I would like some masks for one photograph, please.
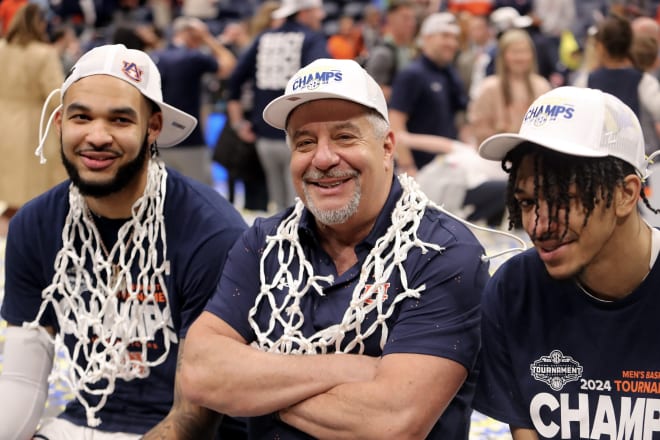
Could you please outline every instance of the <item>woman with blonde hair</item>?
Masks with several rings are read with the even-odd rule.
[[[550,83],[537,72],[536,56],[533,42],[526,30],[512,29],[504,33],[499,39],[497,53],[495,74],[484,79],[477,92],[476,97],[470,104],[468,110],[468,118],[473,136],[477,145],[491,135],[504,132],[518,132],[527,109],[534,99],[551,89]]]
[[[41,166],[34,152],[38,144],[38,129],[42,105],[51,91],[60,87],[64,80],[61,62],[56,49],[47,43],[45,15],[38,4],[29,3],[19,9],[14,16],[4,39],[0,41],[0,121],[0,158],[0,213],[4,216],[0,221],[0,234],[5,229],[7,220],[26,202],[67,177],[60,160],[59,149],[56,137],[52,137],[44,148],[48,162]],[[53,99],[53,108],[58,99]]]

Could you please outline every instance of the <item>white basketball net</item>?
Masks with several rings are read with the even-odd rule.
[[[279,225],[276,235],[267,237],[267,243],[260,262],[260,291],[249,314],[249,323],[257,335],[253,345],[264,351],[288,354],[326,354],[329,347],[335,352],[354,352],[363,353],[365,340],[381,327],[380,348],[384,348],[388,335],[386,321],[393,313],[397,304],[407,298],[419,298],[426,285],[410,288],[403,264],[412,248],[417,247],[425,254],[430,249],[441,252],[445,249],[435,244],[422,242],[416,235],[425,210],[432,202],[422,193],[414,179],[402,174],[399,179],[404,192],[396,204],[391,217],[392,223],[384,235],[380,237],[364,261],[358,282],[353,291],[351,301],[340,322],[305,338],[301,330],[305,318],[300,307],[301,299],[308,294],[324,295],[320,282],[332,283],[333,276],[318,276],[314,274],[312,264],[306,259],[298,238],[298,228],[304,206],[298,199],[292,214]],[[387,284],[395,268],[399,272],[403,289],[387,308],[384,301]],[[270,252],[276,252],[280,267],[270,280],[266,280],[265,263]],[[272,309],[270,320],[266,329],[261,329],[254,316],[262,305]],[[272,292],[287,285],[288,292],[279,306]],[[276,340],[269,339],[277,324],[283,328],[283,335]],[[376,318],[370,326],[362,328],[364,320],[371,313],[376,313]],[[299,270],[295,275],[288,270],[293,261],[299,262]],[[344,341],[347,332],[355,331],[355,338],[351,341]]]
[[[37,327],[48,305],[53,306],[60,328],[54,340],[56,349],[64,354],[69,367],[64,371],[53,371],[50,380],[58,378],[65,382],[86,410],[88,426],[95,427],[102,422],[95,415],[105,404],[109,395],[113,393],[116,379],[130,380],[148,377],[150,367],[159,365],[167,358],[171,343],[177,342],[167,300],[168,294],[164,276],[169,274],[163,210],[165,201],[167,172],[161,163],[150,160],[145,194],[135,202],[132,208],[132,217],[119,229],[116,243],[105,256],[102,240],[84,199],[73,184],[69,189],[70,207],[62,233],[63,244],[54,261],[55,272],[51,284],[42,291],[42,303],[36,319],[26,326]],[[148,360],[147,347],[161,334],[165,351],[155,360]],[[93,406],[83,397],[83,391],[100,397],[99,403]],[[64,343],[64,335],[70,335],[77,341],[70,352]],[[98,382],[105,379],[107,383],[106,388],[99,388]],[[87,365],[79,365],[77,361],[82,357]],[[140,270],[137,276],[133,277],[132,269]]]

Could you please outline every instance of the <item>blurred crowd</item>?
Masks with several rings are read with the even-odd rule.
[[[288,147],[281,131],[271,132],[261,119],[262,104],[283,93],[287,80],[300,66],[319,58],[355,58],[383,87],[390,109],[390,122],[397,136],[398,170],[415,176],[432,199],[466,218],[498,227],[504,219],[505,174],[496,166],[483,163],[475,152],[481,141],[496,133],[517,131],[531,101],[551,88],[569,84],[600,88],[616,95],[636,111],[642,121],[649,153],[660,145],[660,99],[658,49],[660,10],[658,0],[372,0],[69,0],[1,0],[0,5],[0,124],[3,134],[0,140],[0,209],[6,220],[24,203],[65,177],[59,156],[59,140],[51,133],[44,146],[45,166],[33,155],[39,139],[37,128],[49,122],[40,120],[42,106],[51,91],[58,88],[71,67],[84,52],[104,43],[118,43],[150,53],[162,73],[165,101],[198,117],[200,127],[184,144],[160,154],[167,164],[198,180],[212,184],[211,164],[215,160],[227,170],[230,200],[239,181],[245,186],[244,210],[271,212],[292,204],[294,197],[288,174]],[[221,133],[214,133],[208,123],[218,113],[226,122]]]

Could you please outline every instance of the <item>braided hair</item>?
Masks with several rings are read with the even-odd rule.
[[[514,196],[519,168],[524,157],[531,156],[533,161],[535,213],[539,213],[538,199],[542,194],[548,205],[548,222],[558,222],[562,211],[564,224],[568,223],[571,198],[577,197],[585,214],[583,226],[587,224],[589,218],[595,207],[602,202],[608,209],[612,204],[615,188],[622,185],[626,176],[637,173],[632,165],[616,157],[587,157],[571,156],[567,161],[567,155],[540,146],[530,142],[523,142],[507,154],[502,162],[502,167],[509,175],[506,201],[509,214],[509,229],[522,228],[522,215],[521,208]],[[660,210],[652,207],[646,195],[644,187],[641,188],[640,196],[647,208],[657,215]],[[531,239],[537,239],[538,216]],[[578,194],[569,194],[569,188],[574,183]]]

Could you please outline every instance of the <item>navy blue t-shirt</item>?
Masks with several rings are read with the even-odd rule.
[[[251,80],[254,95],[253,110],[251,114],[251,121],[253,129],[258,136],[273,139],[285,139],[284,131],[271,126],[264,121],[262,115],[264,108],[274,99],[283,95],[288,81],[300,68],[319,58],[330,58],[327,49],[327,41],[323,34],[316,32],[290,18],[280,27],[274,30],[268,30],[257,37],[255,41],[239,59],[229,81],[230,100],[239,100],[242,92],[242,86],[246,81]]]
[[[411,250],[403,263],[410,288],[426,286],[419,299],[407,298],[399,303],[391,317],[386,321],[389,332],[384,348],[380,347],[380,329],[364,340],[365,348],[363,355],[382,356],[394,353],[426,354],[451,359],[463,365],[471,373],[429,435],[431,439],[468,439],[472,397],[476,380],[473,369],[479,346],[480,295],[488,276],[488,264],[481,261],[483,249],[472,233],[461,223],[433,209],[427,209],[420,222],[418,233],[419,240],[445,247],[442,252],[430,250],[424,255],[418,247]],[[359,261],[339,277],[331,259],[320,245],[312,215],[307,210],[303,214],[298,231],[301,246],[316,276],[333,275],[334,282],[321,282],[324,296],[310,291],[301,298],[300,307],[305,319],[301,330],[306,337],[340,322],[350,302],[366,257],[390,225],[392,211],[403,190],[395,178],[389,197],[371,232],[355,249]],[[231,251],[217,291],[207,305],[207,310],[223,319],[250,343],[255,340],[255,333],[247,320],[260,288],[260,261],[267,237],[275,234],[278,224],[292,212],[288,210],[270,219],[260,219],[244,234]],[[248,418],[248,431],[251,438],[307,439],[309,436],[268,416]],[[388,308],[402,288],[400,272],[394,268],[387,287],[384,309]],[[265,274],[268,281],[281,267],[275,252],[269,255],[265,263]],[[254,317],[261,329],[265,329],[270,321],[270,307],[265,306],[258,309]],[[368,314],[361,328],[366,329],[374,320],[373,314]],[[273,297],[283,299],[287,287],[281,286]],[[272,341],[282,336],[282,328],[276,324]],[[288,269],[297,275],[298,262],[294,261]],[[347,333],[345,342],[353,341],[353,333]]]
[[[211,188],[168,169],[164,212],[167,246],[167,258],[170,263],[170,275],[165,277],[175,340],[184,338],[190,325],[203,309],[207,300],[216,288],[228,251],[247,226],[240,215],[231,204]],[[42,290],[48,286],[53,278],[55,257],[62,246],[62,231],[69,207],[68,180],[27,203],[11,221],[7,242],[5,294],[1,314],[12,326],[35,320],[40,306]],[[101,411],[96,415],[103,420],[98,429],[105,431],[120,431],[141,434],[148,431],[166,416],[172,406],[178,343],[173,343],[163,364],[150,368],[150,373],[146,378],[129,381],[118,379],[115,384],[116,388]],[[95,222],[109,249],[113,244],[122,221],[97,217]],[[68,404],[62,417],[78,425],[87,426],[85,408],[75,399]],[[162,339],[157,339],[149,347],[147,358],[154,361],[164,351]],[[58,329],[59,325],[53,313],[47,313],[40,322]],[[97,399],[88,395],[90,402],[95,403]]]
[[[402,112],[408,116],[407,125],[408,132],[418,134],[426,134],[446,137],[452,139],[456,139],[458,134],[454,118],[457,112],[466,109],[468,99],[461,80],[452,66],[438,67],[434,62],[422,55],[398,72],[393,83],[389,107]],[[417,168],[421,167],[433,160],[436,154],[422,151],[411,149]]]
[[[588,295],[572,280],[555,280],[549,276],[535,249],[531,249],[504,262],[489,282],[483,295],[482,316],[483,345],[479,381],[474,407],[481,412],[516,427],[535,429],[541,438],[563,439],[660,439],[660,352],[657,338],[660,333],[660,296],[657,289],[660,284],[660,264],[656,263],[642,284],[623,300],[605,302]]]
[[[615,69],[609,68],[599,68],[590,73],[588,77],[588,87],[598,89],[611,94],[617,97],[632,109],[636,115],[640,116],[639,85],[642,79],[643,73],[637,69],[632,68],[619,68]]]

